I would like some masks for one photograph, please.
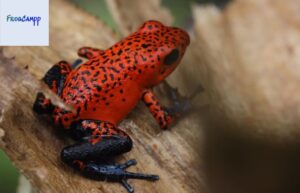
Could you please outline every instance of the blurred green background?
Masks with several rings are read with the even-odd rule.
[[[175,19],[174,24],[175,26],[190,27],[186,26],[192,23],[191,11],[190,7],[192,3],[213,3],[217,4],[220,8],[224,7],[228,0],[163,0],[163,5],[170,9]],[[9,160],[5,154],[1,149],[0,151],[0,193],[15,193],[17,188],[19,174],[15,167],[11,164]],[[112,28],[117,31],[116,25],[106,6],[105,0],[71,0],[76,4],[93,15],[100,18],[104,21]]]

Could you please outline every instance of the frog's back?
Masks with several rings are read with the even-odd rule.
[[[126,69],[121,66],[112,65],[116,63],[110,63],[111,59],[108,60],[104,57],[97,57],[88,61],[70,73],[66,80],[64,88],[61,97],[65,103],[73,105],[77,111],[80,118],[83,119],[98,119],[111,122],[116,123],[123,119],[134,107],[139,99],[141,91],[135,81],[126,70]]]

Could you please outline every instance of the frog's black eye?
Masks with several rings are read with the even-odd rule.
[[[179,56],[179,50],[177,49],[172,50],[167,56],[166,56],[164,60],[164,64],[168,65],[172,65],[175,61],[176,62]]]

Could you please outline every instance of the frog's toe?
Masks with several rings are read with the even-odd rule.
[[[125,179],[140,179],[152,181],[156,181],[159,180],[159,176],[158,175],[150,174],[139,173],[127,172],[125,171],[124,173]]]
[[[124,174],[125,174],[123,179],[121,179],[121,183],[124,187],[129,193],[133,193],[134,192],[134,188],[127,182],[127,179],[131,179],[129,178],[136,179],[142,179],[146,180],[153,181],[159,180],[159,176],[157,175],[150,174],[138,173],[128,172],[123,170]],[[129,167],[137,164],[136,160],[134,159],[130,159],[132,160],[129,160],[123,164],[119,165],[120,169],[125,169]]]
[[[129,193],[133,193],[134,192],[134,188],[128,183],[126,178],[125,178],[121,180],[121,183],[124,187]],[[151,175],[153,176],[148,180],[150,180],[154,181],[159,179],[159,176],[155,175]]]
[[[157,175],[150,174],[138,173],[128,172],[124,170],[129,167],[137,164],[137,161],[135,159],[131,159],[124,163],[119,165],[119,167],[122,171],[123,170],[125,176],[124,177],[128,179],[130,178],[137,179],[141,179],[148,180],[152,181],[159,180],[159,176]]]
[[[132,160],[128,160],[128,161],[124,163],[119,165],[119,166],[121,169],[125,169],[129,167],[137,164],[137,161],[134,159],[130,159]]]
[[[124,187],[129,193],[133,193],[134,192],[134,188],[128,183],[126,179],[123,179],[122,178],[121,183]]]

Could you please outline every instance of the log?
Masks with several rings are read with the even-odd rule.
[[[50,96],[56,100],[46,89],[39,80],[52,65],[60,60],[67,60],[71,62],[78,58],[76,54],[79,47],[90,46],[106,49],[120,38],[110,30],[103,22],[79,9],[69,2],[60,0],[51,0],[50,5],[50,47],[5,47],[1,49],[0,60],[0,146],[6,153],[13,163],[30,182],[37,191],[45,193],[86,192],[112,193],[127,192],[121,185],[113,183],[93,181],[83,177],[61,162],[59,155],[62,148],[71,143],[62,133],[56,130],[49,119],[37,115],[31,110],[37,91],[47,92]],[[122,162],[134,157],[138,162],[137,166],[128,170],[159,174],[161,179],[156,182],[149,182],[134,180],[128,180],[138,192],[167,193],[200,192],[203,186],[202,181],[200,157],[201,153],[198,148],[202,142],[202,130],[203,124],[199,118],[205,111],[192,111],[182,118],[171,130],[162,132],[143,104],[139,104],[135,110],[121,123],[121,128],[126,128],[126,132],[132,137],[134,144],[133,150],[125,155],[118,157],[117,161]],[[153,15],[161,12],[155,8]],[[152,0],[144,3],[152,4]]]

